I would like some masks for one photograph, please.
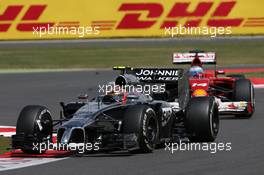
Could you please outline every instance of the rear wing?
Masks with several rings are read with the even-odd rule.
[[[182,77],[184,71],[183,69],[175,68],[134,68],[122,66],[117,66],[113,67],[113,70],[120,70],[122,75],[134,75],[132,76],[136,77],[137,81],[141,82],[152,83],[160,83],[177,82],[180,77]]]
[[[188,64],[192,63],[195,57],[198,56],[198,57],[202,63],[203,64],[216,64],[216,56],[215,52],[187,52],[185,53],[173,53],[173,61],[172,59],[173,64]]]

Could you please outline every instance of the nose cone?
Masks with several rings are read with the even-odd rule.
[[[68,144],[70,140],[71,136],[71,135],[73,128],[66,128],[64,131],[62,136],[60,140],[60,143],[64,144]]]
[[[78,127],[74,127],[70,128],[62,127],[64,128],[60,128],[58,131],[57,137],[58,141],[59,144],[63,144],[78,143],[84,143],[85,141],[85,132],[84,128]]]

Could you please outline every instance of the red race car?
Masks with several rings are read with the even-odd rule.
[[[189,78],[190,93],[192,98],[203,96],[214,96],[218,105],[219,113],[222,114],[231,114],[237,116],[246,117],[250,118],[253,114],[255,109],[254,89],[250,80],[246,79],[244,75],[234,75],[222,76],[225,74],[224,70],[216,70],[216,54],[213,52],[191,51],[184,53],[173,53],[173,64],[189,64],[192,66],[184,73],[187,73]],[[215,64],[214,69],[209,69],[205,70],[204,67],[205,64]]]

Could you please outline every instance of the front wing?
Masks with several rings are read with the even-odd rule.
[[[218,103],[218,109],[220,114],[242,114],[249,113],[251,108],[250,109],[251,104],[248,102],[244,101],[241,101],[237,102],[222,102]]]

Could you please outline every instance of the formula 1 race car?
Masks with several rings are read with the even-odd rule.
[[[232,114],[236,116],[246,117],[248,118],[252,116],[254,112],[255,108],[254,88],[250,80],[245,78],[245,76],[238,74],[223,76],[226,73],[222,70],[217,70],[215,65],[213,70],[204,70],[203,67],[204,64],[212,64],[216,65],[216,54],[213,52],[205,52],[196,50],[185,53],[173,53],[173,64],[191,64],[191,68],[186,71],[189,76],[189,83],[192,97],[203,96],[215,96],[219,109],[219,114]]]
[[[139,150],[143,152],[152,152],[156,146],[168,141],[173,141],[180,138],[187,138],[191,141],[196,142],[213,142],[218,135],[219,125],[218,108],[214,97],[207,96],[194,98],[190,98],[188,81],[187,77],[183,77],[183,69],[157,69],[139,68],[135,69],[118,67],[121,73],[115,80],[116,85],[120,86],[129,85],[141,85],[145,87],[148,84],[165,84],[164,92],[157,92],[146,95],[137,91],[123,91],[113,92],[97,96],[93,99],[80,102],[61,103],[62,109],[61,119],[57,120],[53,120],[49,111],[46,107],[36,105],[26,106],[20,113],[17,123],[16,135],[12,135],[12,149],[21,149],[25,153],[36,154],[40,152],[32,147],[38,143],[44,143],[51,142],[52,133],[57,133],[57,144],[80,144],[91,143],[97,147],[102,151],[127,150]]]

